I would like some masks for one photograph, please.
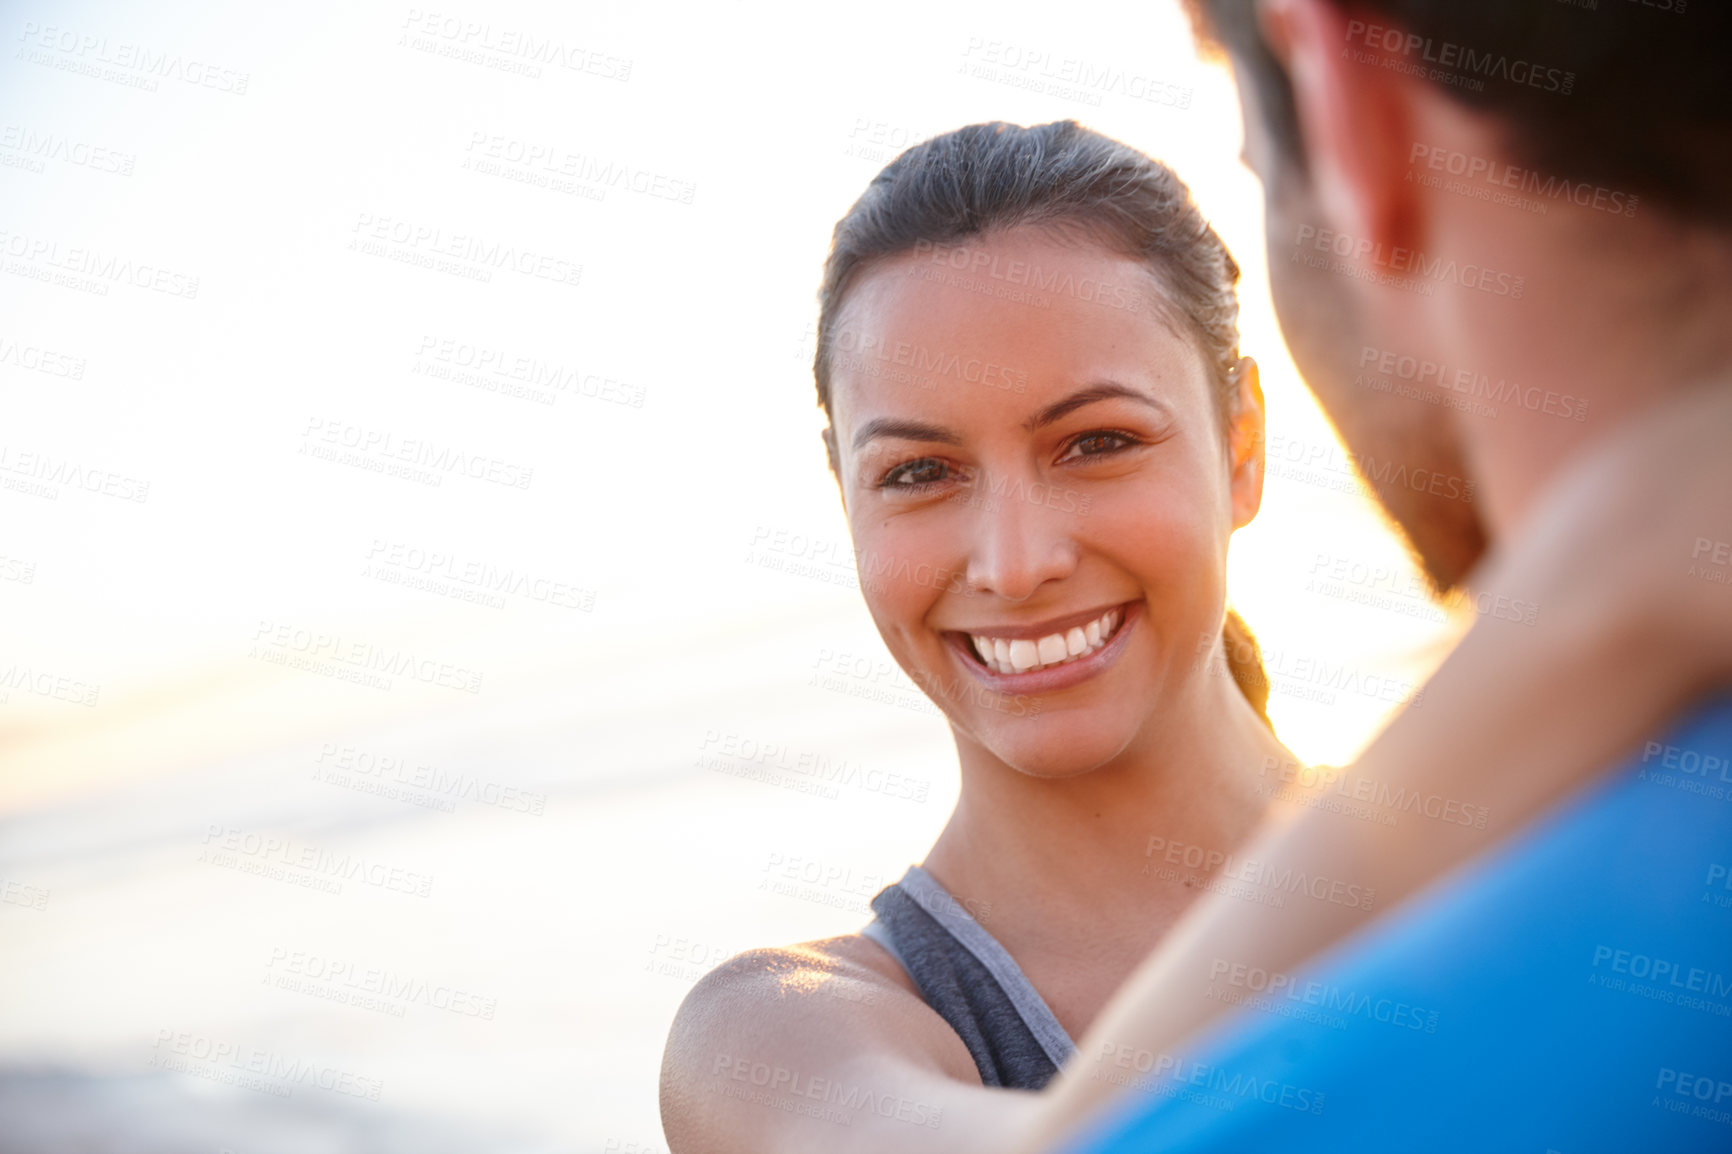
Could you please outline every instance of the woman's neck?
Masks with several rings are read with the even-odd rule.
[[[1245,840],[1266,811],[1265,760],[1290,756],[1229,681],[1223,694],[1208,693],[1186,720],[1143,736],[1113,762],[1073,778],[1040,778],[1014,769],[977,744],[958,738],[963,783],[956,808],[923,866],[970,909],[1040,985],[1033,969],[1046,963],[1076,985],[1074,1001],[1085,1006],[1103,1000],[1200,892],[1200,883]]]

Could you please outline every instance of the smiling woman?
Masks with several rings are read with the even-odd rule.
[[[962,784],[956,809],[924,862],[873,899],[877,919],[858,934],[734,957],[693,989],[674,1024],[663,1069],[663,1117],[673,1149],[809,1149],[834,1127],[804,1106],[869,1106],[852,1135],[887,1126],[903,1149],[946,1148],[866,1101],[883,1093],[921,1103],[920,1116],[960,1122],[974,1138],[1015,1120],[1020,1099],[982,1088],[1038,1089],[1051,1079],[1112,993],[1216,874],[1265,813],[1264,770],[1290,760],[1262,713],[1267,691],[1250,635],[1226,608],[1225,566],[1231,534],[1256,516],[1262,493],[1263,402],[1254,361],[1238,354],[1236,265],[1173,172],[1139,152],[1066,121],[1031,128],[979,124],[924,142],[891,162],[837,226],[823,284],[815,373],[829,456],[842,495],[869,612],[898,664],[944,712],[956,741]]]

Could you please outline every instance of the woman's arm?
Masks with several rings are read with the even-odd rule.
[[[1346,773],[1354,779],[1484,807],[1484,828],[1470,824],[1405,816],[1393,827],[1326,810],[1290,807],[1267,823],[1240,858],[1347,882],[1376,892],[1371,910],[1319,900],[1258,907],[1211,894],[1199,900],[1118,993],[1080,1044],[1077,1057],[1043,1095],[1041,1113],[1018,1150],[1047,1150],[1113,1094],[1113,1059],[1127,1052],[1175,1055],[1228,1007],[1204,995],[1222,962],[1286,973],[1515,832],[1616,765],[1706,690],[1732,679],[1732,588],[1690,572],[1732,536],[1732,391],[1721,387],[1685,398],[1598,446],[1561,477],[1515,547],[1483,566],[1476,587],[1539,606],[1533,626],[1483,615],[1426,686],[1421,704],[1403,711]]]
[[[728,961],[697,983],[678,1011],[666,1048],[661,1077],[661,1113],[671,1154],[879,1154],[886,1151],[933,1154],[1008,1150],[1027,1129],[1039,1098],[1031,1092],[984,1087],[961,1039],[921,999],[861,961],[861,953],[879,947],[856,939],[834,939],[805,946],[747,952]]]

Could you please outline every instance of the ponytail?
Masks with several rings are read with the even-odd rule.
[[[1222,638],[1228,668],[1236,684],[1265,724],[1274,731],[1266,711],[1270,688],[1269,679],[1262,662],[1262,654],[1255,636],[1236,611],[1228,609],[1223,627]]]

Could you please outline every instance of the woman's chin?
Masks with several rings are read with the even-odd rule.
[[[1129,742],[1129,733],[1106,733],[1099,727],[1092,727],[1086,732],[1065,732],[1069,727],[1037,726],[1042,731],[1025,734],[995,734],[983,743],[990,753],[1016,771],[1032,777],[1059,780],[1080,777],[1100,768],[1122,754]]]

